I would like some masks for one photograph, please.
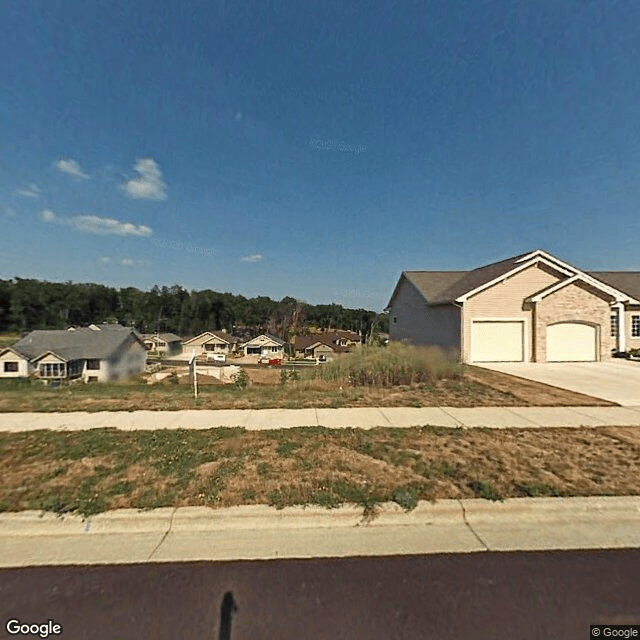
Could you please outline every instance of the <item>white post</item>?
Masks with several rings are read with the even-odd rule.
[[[624,302],[620,302],[616,304],[618,311],[618,351],[622,352],[626,352],[626,337],[625,314]]]
[[[194,352],[189,362],[190,367],[193,366],[193,374],[194,394],[194,399],[198,397],[197,379],[196,356],[195,352]]]

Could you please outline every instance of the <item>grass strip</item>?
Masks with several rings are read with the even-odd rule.
[[[392,500],[409,510],[420,500],[481,497],[493,500],[526,496],[577,496],[640,495],[640,427],[625,427],[529,429],[453,429],[427,426],[409,429],[335,430],[318,427],[263,431],[222,428],[203,430],[167,430],[126,432],[110,429],[64,432],[46,430],[18,433],[0,433],[0,461],[3,471],[0,499],[0,511],[38,510],[89,515],[111,509],[198,506],[222,507],[249,504],[268,504],[278,507],[315,504],[330,508],[353,502],[371,513],[379,502]]]

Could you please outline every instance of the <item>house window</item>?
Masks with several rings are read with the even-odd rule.
[[[87,380],[90,384],[92,382],[96,382],[98,381],[98,377],[96,376],[89,376],[87,379]]]
[[[9,361],[5,361],[4,364],[4,371],[5,373],[14,372],[18,372],[18,367],[19,363],[17,362]]]
[[[65,363],[45,363],[39,365],[39,371],[40,377],[51,378],[65,377]]]
[[[397,316],[393,316],[393,322],[394,324],[397,323]]]
[[[633,315],[631,318],[631,337],[640,337],[640,315]]]
[[[279,351],[279,347],[275,346],[272,346],[271,349],[272,352],[277,352]]]
[[[99,370],[100,368],[100,360],[98,359],[88,359],[86,362],[86,369],[89,370]]]
[[[611,317],[611,335],[612,337],[616,337],[618,336],[619,326],[618,315],[616,314],[612,314]]]

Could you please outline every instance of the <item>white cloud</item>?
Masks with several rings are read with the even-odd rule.
[[[125,236],[129,235],[145,237],[153,235],[153,231],[149,227],[142,225],[135,225],[131,223],[124,223],[114,219],[101,217],[94,215],[83,215],[67,218],[68,224],[81,231],[98,235],[114,235]]]
[[[121,260],[120,264],[123,266],[132,266],[136,263],[135,262],[133,259],[129,258],[125,258]]]
[[[40,190],[38,186],[34,184],[29,184],[27,186],[17,190],[18,194],[26,197],[37,198],[40,196]]]
[[[85,179],[89,179],[90,176],[82,171],[77,161],[70,159],[60,159],[56,164],[55,162],[55,167],[60,171],[79,178]]]
[[[17,215],[15,211],[12,207],[6,206],[4,207],[0,207],[0,210],[6,217],[13,218]]]
[[[43,209],[39,215],[40,219],[51,224],[55,222],[70,226],[80,231],[93,234],[100,235],[134,236],[147,237],[153,235],[152,229],[143,225],[138,225],[128,222],[123,222],[110,218],[101,217],[94,215],[82,215],[65,218],[61,218],[55,215],[54,212],[48,209]],[[101,259],[104,263],[109,262],[109,257],[105,260]]]
[[[110,263],[111,260],[110,257],[106,256],[102,256],[101,258],[100,256],[100,262],[104,264],[106,264]]]
[[[165,191],[166,185],[162,178],[162,173],[157,163],[152,158],[146,158],[142,159],[138,159],[133,168],[139,173],[139,177],[128,181],[124,183],[123,188],[128,195],[133,198],[138,199],[166,200],[167,196]]]
[[[242,261],[249,262],[257,262],[261,260],[263,255],[259,254],[252,254],[250,255],[243,256],[239,259]]]

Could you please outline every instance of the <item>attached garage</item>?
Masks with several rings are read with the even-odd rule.
[[[597,344],[598,338],[596,326],[575,322],[562,322],[547,326],[546,339],[547,362],[577,362],[594,361],[598,360]]]
[[[470,347],[471,361],[476,362],[524,362],[524,343],[525,337],[524,320],[474,320],[471,325],[471,343]]]

